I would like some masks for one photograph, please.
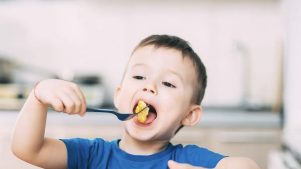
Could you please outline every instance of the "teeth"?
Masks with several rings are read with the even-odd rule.
[[[135,113],[138,113],[138,121],[142,123],[146,123],[144,122],[146,121],[149,110],[149,106],[148,108],[145,102],[140,100],[137,105],[135,109]]]

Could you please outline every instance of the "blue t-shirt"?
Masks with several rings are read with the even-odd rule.
[[[118,147],[119,140],[111,141],[106,141],[100,138],[94,139],[89,139],[75,138],[73,139],[62,139],[66,146],[68,155],[67,159],[68,163],[68,169],[120,169],[122,168],[127,169],[166,169],[168,168],[167,164],[168,160],[173,160],[182,163],[187,163],[196,166],[207,168],[214,168],[216,165],[224,156],[220,154],[211,151],[205,148],[202,148],[195,145],[190,145],[184,146],[180,144],[178,145],[173,145],[169,143],[165,150],[151,155],[135,155],[129,154]]]

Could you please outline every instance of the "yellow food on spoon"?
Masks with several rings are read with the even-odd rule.
[[[135,113],[138,113],[138,121],[142,123],[146,123],[144,122],[146,121],[149,110],[149,107],[147,107],[146,103],[140,100],[137,105],[135,109]]]

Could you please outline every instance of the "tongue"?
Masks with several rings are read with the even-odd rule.
[[[149,124],[153,122],[156,118],[156,114],[152,112],[149,112],[149,113],[145,122],[145,124]]]

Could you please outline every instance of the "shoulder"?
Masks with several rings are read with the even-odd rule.
[[[105,142],[103,139],[97,138],[93,139],[81,138],[71,138],[69,139],[59,139],[62,141],[66,144],[70,144],[85,145],[101,144]]]
[[[73,152],[74,154],[74,151],[79,152],[86,152],[95,150],[104,149],[108,144],[109,143],[104,140],[99,138],[92,139],[82,138],[73,138],[69,139],[62,139],[60,140],[64,142],[69,153]]]
[[[219,161],[225,157],[225,156],[215,152],[203,147],[200,147],[196,145],[187,145],[183,147],[182,146],[178,146],[177,153],[177,160],[181,162],[189,163],[189,164],[197,166],[201,166],[209,168],[213,168],[217,165]]]
[[[216,169],[259,169],[259,167],[252,159],[244,157],[226,157],[219,161],[216,167]]]
[[[206,156],[209,158],[216,157],[216,156],[220,157],[224,157],[224,156],[220,154],[215,152],[203,147],[200,147],[196,145],[187,145],[183,147],[182,146],[182,151],[185,152],[189,153],[190,154],[199,154],[203,156],[203,157]]]

